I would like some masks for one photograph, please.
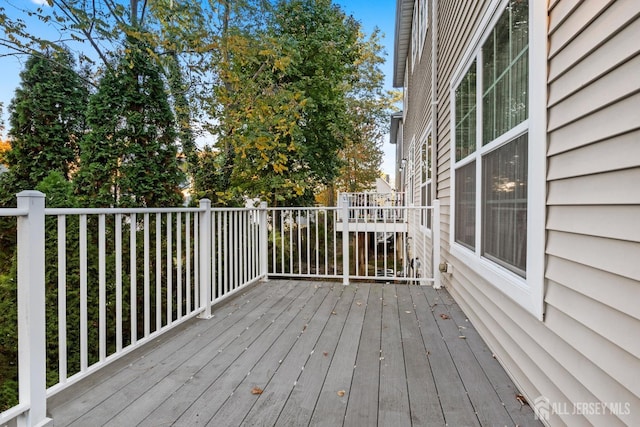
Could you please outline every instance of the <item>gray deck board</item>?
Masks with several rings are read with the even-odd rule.
[[[183,387],[190,387],[200,383],[197,378],[208,378],[206,372],[216,366],[225,366],[227,361],[233,359],[235,352],[243,349],[247,342],[251,341],[261,328],[260,322],[273,311],[278,312],[293,301],[285,296],[293,297],[299,294],[292,292],[285,294],[276,294],[271,303],[259,306],[251,311],[244,311],[237,313],[237,317],[230,318],[228,322],[220,322],[219,327],[215,328],[215,339],[210,339],[205,333],[198,337],[191,344],[181,349],[180,353],[188,356],[178,364],[172,359],[167,367],[160,370],[166,374],[144,393],[139,395],[136,401],[129,404],[120,412],[108,421],[107,425],[119,426],[142,423],[148,412],[161,417],[170,407],[171,411],[165,419],[172,419],[176,405],[181,405],[184,401],[176,397],[176,389]],[[168,401],[172,403],[165,406]]]
[[[346,287],[338,283],[276,280],[256,286],[214,309],[215,317],[209,320],[192,319],[48,399],[49,412],[57,426],[135,426],[193,425],[228,426],[421,426],[456,425],[539,425],[529,407],[521,407],[515,398],[516,389],[466,317],[445,291],[412,285],[356,283]],[[262,388],[262,394],[252,394],[252,387]]]
[[[392,426],[411,425],[411,419],[408,392],[407,377],[413,373],[406,371],[403,345],[398,345],[398,338],[403,343],[403,338],[400,323],[400,319],[411,314],[405,311],[399,312],[398,297],[395,284],[383,285],[382,327],[381,334],[379,405],[378,426]]]
[[[311,418],[310,425],[319,426],[338,426],[343,424],[351,385],[366,311],[371,297],[369,286],[360,285],[350,310],[336,349],[334,354],[330,354],[331,358],[331,363]],[[343,392],[342,396],[337,394]]]
[[[248,425],[274,425],[279,417],[281,411],[305,369],[316,369],[316,366],[308,366],[310,360],[316,352],[318,342],[332,317],[336,316],[339,310],[344,310],[344,302],[349,298],[341,299],[345,287],[337,283],[323,304],[314,315],[308,324],[305,324],[293,347],[265,385],[263,393],[258,396],[255,403],[242,421]],[[214,425],[217,419],[223,423],[226,419],[218,416],[224,411],[220,411],[212,421]]]
[[[155,380],[167,374],[173,367],[186,362],[206,343],[197,338],[210,328],[206,321],[193,320],[189,323],[180,326],[177,331],[172,331],[151,341],[145,348],[144,358],[139,356],[137,351],[116,362],[108,369],[103,369],[83,380],[83,386],[71,388],[49,400],[49,405],[57,410],[52,412],[56,417],[56,424],[67,425],[77,421],[82,425],[89,423],[98,423],[103,424],[115,414],[112,408],[122,409],[132,402],[124,399],[134,399],[137,392],[140,396],[153,386]],[[264,293],[261,298],[242,295],[235,300],[216,311],[216,318],[220,327],[217,331],[224,332],[227,327],[236,323],[236,317],[255,312],[262,306],[268,306],[284,292],[284,286]],[[195,339],[196,346],[191,348],[191,353],[180,350]],[[64,403],[57,405],[57,399],[62,399]],[[163,370],[153,369],[161,365]]]
[[[404,353],[409,400],[411,421],[413,425],[444,425],[444,419],[430,362],[421,334],[418,322],[417,306],[413,302],[409,287],[399,285],[396,290],[398,297],[398,307],[400,314],[400,322],[402,334],[402,345]],[[408,315],[403,316],[403,312]]]
[[[428,301],[423,288],[417,287],[410,287],[411,294],[414,302],[423,339],[428,355],[435,381],[438,395],[446,424],[456,426],[478,426],[479,422],[475,414],[475,410],[469,398],[456,366],[445,343],[438,324],[436,318],[442,321],[449,321],[449,319],[444,320],[438,316],[438,302]]]
[[[309,424],[324,384],[328,376],[329,369],[332,364],[332,360],[337,351],[338,344],[342,337],[346,340],[350,340],[349,330],[362,323],[357,321],[356,317],[363,314],[365,310],[352,310],[352,306],[359,307],[354,301],[362,302],[362,297],[366,298],[368,291],[355,286],[343,287],[343,291],[340,300],[335,309],[335,314],[329,317],[327,324],[320,337],[313,352],[286,400],[276,422],[281,425],[300,426]],[[245,420],[248,425],[256,425],[262,420],[262,413],[255,411],[255,406]],[[337,395],[334,391],[328,398],[337,399]],[[338,419],[340,425],[344,412],[344,406],[342,406],[342,414]],[[355,351],[352,358],[355,360]],[[353,364],[348,368],[352,370]]]
[[[258,323],[245,331],[233,345],[220,352],[214,352],[219,356],[215,357],[182,385],[144,420],[141,425],[155,426],[168,420],[173,420],[182,425],[201,425],[207,422],[228,396],[232,394],[236,384],[246,376],[255,362],[269,347],[280,332],[280,328],[287,325],[299,307],[320,294],[309,287],[298,294],[287,294],[282,304],[265,314]]]
[[[359,427],[365,425],[369,426],[377,425],[379,400],[379,386],[381,346],[381,323],[383,298],[382,285],[371,287],[365,314],[351,387],[347,390],[348,402],[344,425]]]
[[[460,329],[448,308],[446,304],[442,303],[435,307],[434,314],[438,315],[443,314],[449,317],[448,319],[440,319],[439,326],[445,343],[461,378],[468,396],[472,403],[476,414],[481,424],[495,423],[501,425],[509,425],[513,422],[506,411],[485,374],[479,365],[466,340],[466,329]]]
[[[221,408],[209,422],[212,426],[228,424],[235,425],[241,424],[252,408],[260,401],[258,410],[264,412],[264,418],[259,420],[261,424],[272,425],[278,417],[280,404],[285,401],[294,382],[302,370],[307,359],[328,319],[331,315],[340,296],[339,292],[334,293],[335,287],[331,286],[329,294],[324,296],[319,306],[309,305],[307,310],[294,319],[274,343],[274,351],[267,352],[252,369],[250,374],[237,387],[238,393],[229,398]],[[254,386],[263,390],[263,394],[254,394],[250,393]]]

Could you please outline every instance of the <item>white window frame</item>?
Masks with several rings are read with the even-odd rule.
[[[428,14],[428,0],[418,0],[418,9],[419,19],[418,17],[419,25],[419,57],[421,60],[422,53],[425,43],[427,31],[429,25]]]
[[[419,177],[418,186],[419,190],[420,206],[432,206],[434,198],[433,173],[434,150],[431,125],[430,124],[420,138],[416,148],[417,162],[417,170]],[[431,236],[431,230],[434,225],[428,226],[421,217],[420,224],[420,228],[426,236]],[[426,146],[427,152],[427,156],[431,158],[431,166],[424,165],[423,152],[423,148]],[[426,179],[423,179],[423,171],[426,167],[429,169]],[[427,196],[427,200],[423,200],[423,189],[426,196]],[[430,196],[431,200],[431,204],[426,204]],[[428,142],[431,137],[431,143]],[[430,211],[427,215],[431,215]]]
[[[409,96],[408,89],[409,81],[408,60],[405,60],[405,67],[403,85],[403,123],[406,122],[406,119],[409,106]]]
[[[546,115],[547,25],[547,10],[544,2],[529,1],[529,70],[536,70],[528,73],[528,88],[529,112],[528,119],[489,144],[476,146],[477,158],[472,156],[456,161],[455,119],[455,91],[471,65],[479,56],[482,46],[508,4],[508,0],[492,0],[473,38],[453,76],[450,86],[451,118],[451,201],[450,242],[451,254],[470,267],[486,280],[538,319],[544,320],[544,282],[546,199],[546,174],[547,120]],[[481,227],[481,195],[476,193],[476,240],[475,251],[455,242],[455,170],[476,158],[476,189],[481,185],[481,156],[507,140],[513,139],[526,132],[528,135],[527,229],[527,264],[526,279],[482,256],[479,235]],[[480,111],[481,99],[481,90],[477,90],[479,97],[477,110]],[[477,133],[480,137],[481,117],[477,122]]]
[[[412,16],[411,39],[411,72],[413,73],[415,68],[416,58],[418,58],[418,55],[420,43],[419,39],[420,35],[418,9],[419,11],[419,0],[414,0],[414,3]]]
[[[410,144],[408,148],[408,157],[406,167],[407,174],[406,175],[407,182],[406,183],[405,197],[408,206],[415,206],[415,180],[416,176],[415,165],[415,159],[414,155],[416,143],[416,139],[415,134],[411,140]]]

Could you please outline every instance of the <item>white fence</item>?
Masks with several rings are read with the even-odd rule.
[[[343,203],[340,208],[268,208],[268,273],[269,277],[284,277],[341,279],[346,285],[351,280],[409,282],[425,284],[434,283],[437,277],[429,276],[416,270],[415,253],[431,252],[432,248],[415,248],[408,223],[397,218],[417,218],[440,215],[436,207],[372,207],[352,206]],[[426,245],[427,239],[421,239],[419,244]]]
[[[408,218],[407,211],[412,210],[419,216],[433,215],[433,223],[439,224],[437,207],[408,208],[400,206],[350,206],[345,203],[340,208],[268,208],[264,203],[258,208],[212,209],[208,200],[203,200],[198,208],[119,209],[45,209],[43,193],[27,191],[18,194],[18,209],[0,209],[0,215],[17,217],[17,251],[18,363],[19,404],[0,414],[0,425],[11,424],[31,426],[47,423],[45,399],[162,333],[195,316],[211,318],[212,304],[230,296],[256,281],[273,277],[341,279],[345,284],[354,279],[433,282],[435,278],[419,277],[411,267],[411,248],[406,226],[399,218]],[[374,208],[372,217],[363,213]],[[390,222],[379,218],[394,218]]]

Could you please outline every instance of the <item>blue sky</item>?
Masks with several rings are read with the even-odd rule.
[[[380,29],[384,36],[383,41],[387,55],[387,61],[383,68],[385,75],[385,88],[392,89],[392,82],[393,45],[395,18],[395,0],[333,0],[340,5],[346,13],[351,15],[360,22],[366,34],[370,34],[376,26]],[[24,58],[2,55],[7,52],[0,49],[0,68],[2,77],[0,81],[0,100],[4,105],[4,125],[8,126],[7,108],[19,83],[19,74],[23,66]],[[22,8],[30,8],[34,10],[41,4],[45,3],[45,0],[0,0],[6,12],[10,16],[15,13],[16,8],[11,5],[16,5]],[[384,142],[385,159],[382,168],[385,173],[393,174],[394,168],[394,149],[388,142],[388,136]],[[34,28],[39,32],[45,30],[42,23],[34,21]]]

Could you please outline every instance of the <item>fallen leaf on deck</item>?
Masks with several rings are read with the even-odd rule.
[[[339,397],[343,397],[345,394],[346,393],[345,390],[341,390],[337,392],[337,394]]]
[[[445,319],[449,319],[449,316],[446,314],[440,314],[440,316],[441,318],[447,320]]]
[[[527,401],[525,396],[521,394],[516,394],[515,397],[520,403],[522,405],[528,405],[528,401]]]
[[[257,395],[264,393],[262,392],[264,391],[260,388],[256,386],[251,391],[252,394]]]
[[[328,356],[329,353],[326,351],[324,351],[323,354],[323,356],[326,356],[324,357]]]

